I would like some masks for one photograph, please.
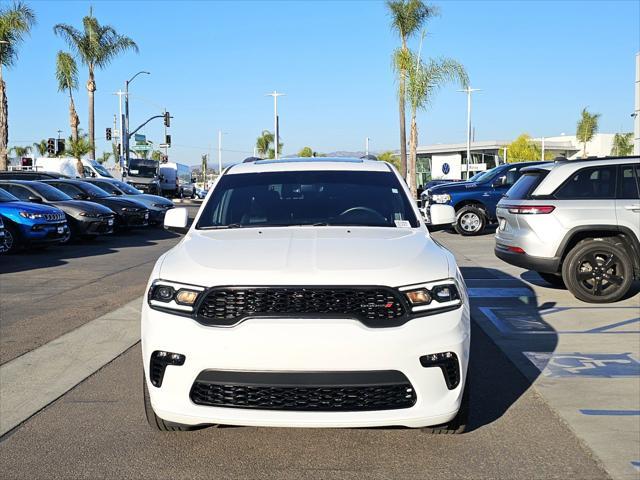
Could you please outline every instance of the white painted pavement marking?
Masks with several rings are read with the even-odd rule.
[[[468,289],[468,293],[471,298],[507,298],[530,297],[535,297],[536,295],[532,289],[520,287],[512,288],[476,288],[472,287]]]
[[[141,298],[128,303],[122,307],[98,318],[38,348],[0,366],[0,435],[3,435],[65,393],[136,343],[140,337],[140,311],[142,303]]]

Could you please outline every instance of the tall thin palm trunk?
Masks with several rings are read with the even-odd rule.
[[[416,116],[416,111],[412,109],[410,125],[409,153],[410,151],[408,162],[408,185],[412,193],[414,199],[417,197],[416,170],[417,155],[416,155],[418,139],[418,134]]]
[[[6,85],[2,76],[2,70],[0,65],[0,171],[5,171],[8,167],[8,149],[7,151],[8,143],[8,104],[6,94]]]
[[[88,101],[88,129],[89,141],[91,145],[91,150],[90,154],[92,160],[95,160],[95,149],[94,108],[94,93],[96,90],[96,86],[94,74],[92,65],[89,69],[89,80],[87,81]]]
[[[407,167],[406,136],[406,121],[405,98],[405,76],[404,72],[400,72],[400,85],[399,100],[400,146],[400,158],[401,174],[403,178],[407,178]]]
[[[72,93],[70,89],[69,91],[70,100],[69,111],[70,118],[71,136],[74,141],[78,139],[78,129],[80,121],[76,111]]]

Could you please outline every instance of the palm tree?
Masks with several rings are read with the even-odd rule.
[[[406,93],[410,104],[411,114],[408,171],[408,184],[415,196],[417,191],[415,180],[418,138],[418,131],[416,118],[418,110],[422,110],[428,107],[432,101],[435,93],[447,83],[458,82],[462,88],[466,88],[469,83],[468,75],[462,64],[450,58],[430,59],[426,65],[422,64],[421,60],[409,50],[405,51],[398,49],[395,58],[396,70],[404,69],[407,73]]]
[[[400,167],[400,163],[398,155],[392,151],[385,151],[377,156],[378,160],[380,161],[384,161],[390,163],[395,166],[399,171]]]
[[[161,161],[163,157],[163,153],[159,150],[153,150],[151,153],[151,159],[157,161]]]
[[[9,151],[12,151],[18,158],[27,156],[31,151],[32,147],[30,146],[15,146]]]
[[[298,156],[301,157],[312,157],[314,156],[314,152],[313,151],[310,147],[306,146],[308,147],[304,147],[298,152]]]
[[[586,144],[593,139],[598,130],[598,121],[601,115],[598,113],[592,114],[584,107],[581,113],[581,119],[578,121],[576,135],[577,140],[583,144],[583,152],[582,157],[586,159],[587,155]]]
[[[274,134],[268,131],[269,130],[264,130],[261,135],[256,142],[256,150],[258,155],[264,158],[265,156],[270,159],[275,158],[274,139]],[[278,151],[282,152],[283,143],[281,141],[278,145]]]
[[[33,146],[37,152],[40,157],[48,156],[47,147],[47,140],[44,139],[39,142],[33,143]]]
[[[632,154],[633,150],[633,132],[628,133],[616,134],[614,136],[612,148],[611,153],[612,156],[628,156]]]
[[[18,55],[18,47],[35,23],[35,14],[27,5],[20,1],[14,1],[12,6],[0,9],[0,45],[0,171],[7,170],[8,156],[8,103],[6,93],[6,86],[2,74],[2,67],[11,67],[17,59]]]
[[[112,154],[109,152],[103,151],[101,157],[100,157],[97,158],[98,163],[100,163],[102,165],[108,162]]]
[[[437,7],[426,4],[421,0],[387,0],[387,5],[391,18],[391,23],[392,29],[396,31],[401,41],[401,45],[400,49],[405,52],[408,51],[407,41],[420,30],[425,22],[439,13]],[[400,155],[401,173],[403,177],[406,177],[407,169],[406,140],[406,83],[407,71],[403,69],[398,70],[398,93],[400,124]]]
[[[80,123],[79,118],[75,109],[73,95],[73,91],[77,89],[78,85],[77,72],[77,66],[74,58],[68,52],[58,51],[56,59],[56,76],[58,83],[58,92],[68,91],[70,103],[69,108],[70,124],[72,133],[71,138],[78,139],[78,127]]]
[[[66,151],[71,156],[76,159],[76,168],[80,176],[83,176],[83,170],[82,158],[93,151],[93,147],[86,134],[79,133],[78,138],[74,139],[71,137],[67,140]]]
[[[115,57],[124,52],[131,49],[137,52],[138,48],[135,42],[127,36],[118,34],[114,28],[108,25],[101,25],[93,15],[91,7],[88,16],[83,17],[83,32],[70,25],[64,24],[58,24],[54,26],[54,32],[64,38],[72,49],[77,53],[83,63],[88,69],[88,80],[86,86],[88,92],[89,108],[88,116],[89,141],[91,145],[91,158],[95,158],[94,95],[96,89],[95,70],[105,68]]]

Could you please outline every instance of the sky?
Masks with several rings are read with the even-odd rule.
[[[397,85],[391,65],[391,53],[399,45],[383,1],[294,0],[286,1],[26,1],[36,13],[38,22],[20,49],[19,61],[4,74],[8,89],[10,146],[31,144],[44,138],[69,135],[68,96],[57,91],[55,64],[56,51],[69,49],[63,40],[53,34],[53,25],[66,22],[79,28],[91,5],[98,20],[131,37],[139,45],[139,53],[127,52],[96,74],[96,140],[98,153],[112,149],[103,137],[119,109],[116,93],[135,72],[148,69],[152,75],[139,75],[130,86],[131,129],[166,108],[172,114],[170,161],[197,165],[203,153],[210,153],[211,163],[218,162],[218,131],[223,131],[222,152],[224,165],[252,156],[255,141],[263,129],[273,130],[273,99],[265,95],[274,90],[285,93],[278,103],[283,154],[295,154],[306,145],[319,152],[364,150],[365,137],[369,137],[371,151],[399,149]],[[600,132],[609,133],[633,130],[635,53],[640,50],[640,1],[503,1],[436,1],[442,14],[428,23],[421,58],[449,56],[465,65],[473,87],[483,90],[474,95],[472,116],[476,140],[509,140],[525,132],[535,137],[573,134],[582,107],[601,114]],[[466,96],[453,83],[439,90],[426,110],[418,114],[419,145],[464,142],[466,133]],[[80,90],[74,94],[82,128],[87,129],[86,67],[79,65]],[[161,120],[154,120],[140,132],[156,143],[163,142],[164,128]],[[419,39],[415,37],[409,46],[417,50]]]

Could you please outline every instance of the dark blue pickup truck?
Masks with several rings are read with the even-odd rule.
[[[428,211],[429,204],[445,204],[452,205],[456,211],[456,222],[453,227],[459,234],[469,236],[482,234],[488,224],[496,222],[496,206],[501,198],[520,176],[520,170],[525,167],[538,164],[544,162],[521,162],[523,163],[504,164],[476,175],[470,181],[448,183],[435,186],[423,192],[421,196],[421,204]]]

